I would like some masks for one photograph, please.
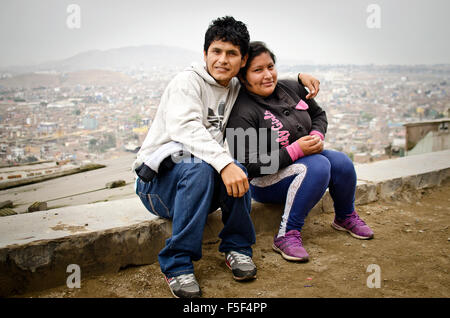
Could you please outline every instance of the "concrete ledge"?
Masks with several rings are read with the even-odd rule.
[[[66,271],[69,264],[80,265],[82,278],[115,271],[128,266],[150,264],[156,262],[158,253],[171,233],[171,222],[151,215],[136,198],[69,207],[38,212],[0,217],[0,296],[2,297],[66,284],[66,280],[69,275]],[[356,196],[356,204],[360,205],[395,196],[403,191],[411,189],[420,189],[437,186],[450,176],[450,151],[443,151],[423,155],[419,155],[355,166],[358,177]],[[283,207],[280,205],[253,203],[251,215],[257,232],[275,232],[280,223]],[[223,227],[219,210],[209,216],[204,235],[205,242],[218,240],[218,234]],[[335,210],[328,191],[310,213],[331,213]]]
[[[442,181],[450,176],[450,150],[429,153],[376,162],[368,164],[355,165],[358,177],[358,180],[373,184],[377,186],[377,193],[378,197],[383,199],[390,198],[403,191],[409,189],[422,189],[441,185]]]
[[[97,169],[103,168],[106,166],[102,165],[93,163],[78,167],[66,169],[64,167],[52,167],[47,170],[40,172],[18,172],[14,175],[5,176],[5,181],[0,181],[0,190],[2,190],[21,186],[40,182],[57,178],[78,173],[80,173]]]

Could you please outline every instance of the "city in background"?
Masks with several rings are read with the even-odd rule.
[[[229,0],[225,3],[215,3],[208,0],[124,1],[98,0],[2,0],[0,7],[0,214],[2,252],[0,293],[67,284],[58,291],[46,292],[37,297],[164,297],[169,295],[157,267],[136,267],[143,264],[156,262],[157,250],[167,230],[166,223],[147,223],[151,216],[136,196],[131,163],[152,122],[162,94],[170,79],[191,62],[202,58],[203,35],[211,19],[230,14],[248,25],[252,40],[263,40],[276,53],[280,77],[295,77],[298,72],[310,73],[321,80],[321,90],[316,100],[327,112],[329,124],[325,147],[345,151],[356,163],[377,162],[357,165],[358,185],[356,200],[358,211],[376,231],[377,239],[361,244],[331,239],[324,229],[332,214],[318,212],[309,223],[310,248],[317,254],[300,275],[297,266],[280,267],[278,256],[264,248],[274,237],[260,237],[255,249],[256,263],[272,265],[259,267],[261,277],[272,277],[271,289],[252,285],[230,288],[208,251],[216,250],[217,238],[205,244],[205,257],[209,265],[200,281],[209,275],[216,278],[205,289],[205,297],[220,297],[214,290],[225,291],[225,297],[304,297],[351,296],[364,297],[448,297],[448,203],[448,164],[448,151],[421,156],[413,154],[450,149],[448,88],[450,77],[450,43],[448,39],[450,2],[446,0],[387,0],[251,1]],[[273,206],[264,211],[254,206],[255,226],[276,229]],[[383,272],[382,288],[366,288],[367,269],[374,264],[379,264]],[[84,287],[68,291],[68,263],[80,266]],[[332,212],[331,199],[325,196],[315,211]],[[86,280],[91,273],[121,271],[111,276],[102,276],[92,284]],[[286,273],[291,278],[289,288],[283,283]],[[211,235],[217,228],[213,221],[207,234]],[[397,160],[384,160],[398,156],[412,156]]]
[[[161,95],[170,80],[181,68],[160,66],[149,70],[86,70],[71,72],[61,72],[50,70],[16,75],[2,73],[0,83],[0,163],[4,166],[44,161],[55,161],[61,164],[70,162],[78,164],[116,157],[132,152],[136,152],[144,139],[155,115]],[[329,124],[326,136],[326,148],[344,151],[357,163],[374,161],[405,155],[405,128],[404,124],[447,117],[450,106],[450,65],[424,66],[403,66],[301,65],[293,66],[279,65],[279,77],[292,77],[299,72],[307,72],[321,80],[321,90],[316,100],[327,112]]]
[[[329,124],[324,147],[345,152],[357,163],[371,162],[410,154],[418,140],[425,137],[426,129],[416,132],[415,142],[408,141],[408,123],[448,118],[450,74],[447,13],[449,7],[448,0],[434,0],[433,5],[421,0],[376,1],[347,0],[338,4],[333,0],[282,2],[275,4],[268,0],[242,2],[231,0],[223,7],[204,0],[190,2],[174,0],[162,2],[133,0],[121,2],[79,0],[75,3],[68,1],[41,0],[37,2],[6,0],[0,11],[0,41],[3,45],[0,51],[0,163],[3,167],[49,161],[61,166],[85,164],[123,156],[138,151],[151,125],[162,93],[173,76],[194,61],[201,61],[204,33],[211,20],[229,14],[247,24],[252,40],[264,40],[277,55],[279,77],[295,77],[298,72],[309,73],[321,80],[321,90],[316,100],[327,112]],[[450,147],[448,135],[441,146],[420,145],[421,149],[441,150]],[[437,131],[448,131],[448,120]]]

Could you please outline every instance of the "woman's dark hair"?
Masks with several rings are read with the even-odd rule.
[[[268,53],[272,59],[275,64],[276,62],[276,58],[274,54],[267,46],[264,42],[258,41],[254,41],[249,43],[248,58],[246,64],[240,71],[239,73],[239,77],[240,81],[246,83],[246,75],[249,67],[253,59],[260,55],[264,53]]]
[[[204,51],[207,52],[209,47],[213,41],[219,41],[230,42],[235,45],[239,47],[242,58],[247,54],[249,45],[250,39],[249,33],[245,24],[240,21],[236,21],[233,17],[229,16],[224,16],[226,17],[218,18],[211,23],[208,28],[205,34]]]

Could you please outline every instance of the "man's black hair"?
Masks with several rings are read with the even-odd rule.
[[[247,83],[246,76],[249,67],[253,59],[260,55],[264,53],[268,53],[272,59],[275,65],[276,61],[276,57],[273,52],[269,49],[265,43],[260,41],[254,41],[249,44],[248,57],[246,64],[240,71],[239,74],[239,78],[241,82]]]
[[[225,16],[212,21],[207,30],[205,34],[204,51],[207,52],[209,47],[213,41],[219,41],[230,42],[235,45],[239,47],[242,58],[247,54],[249,45],[250,38],[249,33],[246,26],[243,22],[235,20],[232,16]]]

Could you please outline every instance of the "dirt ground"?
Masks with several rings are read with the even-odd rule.
[[[258,268],[257,280],[249,282],[240,282],[234,281],[222,255],[218,251],[218,241],[203,245],[203,259],[194,264],[196,276],[200,284],[204,297],[287,298],[318,297],[434,297],[450,297],[449,253],[450,239],[449,227],[450,223],[450,179],[439,187],[406,194],[388,201],[381,201],[357,207],[359,213],[375,232],[375,237],[371,240],[358,240],[345,233],[334,230],[330,225],[333,219],[333,214],[309,215],[302,233],[305,247],[310,255],[310,260],[306,263],[288,262],[272,250],[271,246],[274,233],[261,233],[257,235],[257,241],[254,247],[254,261]],[[24,297],[153,297],[168,298],[172,297],[160,271],[159,263],[151,265],[127,268],[119,272],[82,280],[80,289],[70,289],[65,286],[19,296]],[[379,288],[368,288],[367,281],[371,282],[376,272],[367,267],[371,264],[379,265],[380,283]]]

